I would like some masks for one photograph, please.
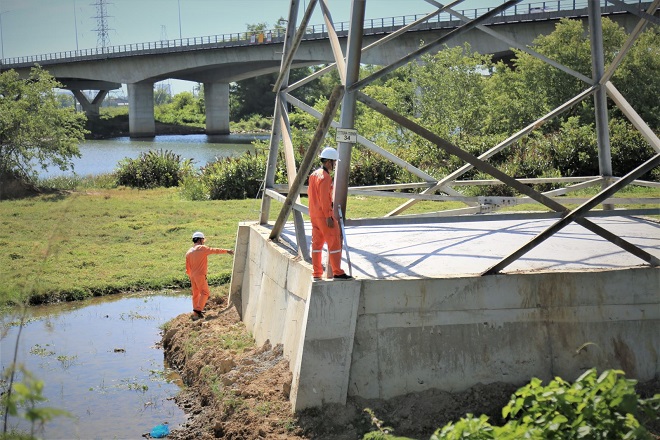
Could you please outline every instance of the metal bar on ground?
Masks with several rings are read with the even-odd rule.
[[[345,224],[349,226],[370,226],[393,225],[425,224],[432,223],[441,224],[450,223],[475,222],[474,215],[463,215],[468,212],[458,212],[457,215],[448,216],[442,215],[448,211],[439,211],[434,213],[430,213],[389,217],[368,218],[360,219],[346,219]],[[561,218],[562,213],[556,212],[527,212],[523,213],[498,213],[479,216],[479,222],[502,221],[531,220],[554,219]],[[605,210],[590,211],[582,217],[599,218],[619,216],[631,216],[660,215],[660,209],[654,208],[620,209],[619,208],[612,210]],[[463,208],[457,211],[469,210],[475,208]]]
[[[285,203],[286,197],[280,193],[275,190],[271,189],[266,189],[265,194],[269,197],[282,203]],[[294,202],[292,206],[295,211],[298,211],[304,214],[309,215],[309,208],[306,206],[298,202]]]
[[[604,179],[598,176],[597,178],[572,185],[564,188],[560,188],[543,192],[543,194],[549,197],[558,196],[566,194],[580,189],[592,187],[600,184],[602,187],[602,182]]]
[[[342,211],[342,209],[340,205],[338,205],[338,212],[341,230],[348,265],[349,271],[349,276],[353,277],[352,276],[352,267],[351,263],[349,250],[345,231],[344,222]]]
[[[615,183],[611,185],[582,205],[575,209],[527,243],[493,266],[485,271],[482,275],[488,275],[495,274],[550,237],[570,223],[581,217],[584,213],[589,211],[608,197],[631,182],[637,177],[642,175],[651,170],[660,164],[660,153],[632,171]],[[650,259],[645,260],[654,267],[660,265],[660,259],[650,255]]]

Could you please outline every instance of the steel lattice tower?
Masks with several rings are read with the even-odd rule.
[[[91,18],[96,19],[97,27],[96,29],[92,29],[92,31],[97,32],[97,47],[105,48],[110,44],[109,31],[111,30],[108,25],[107,5],[112,3],[109,3],[105,0],[97,0],[96,3],[92,3],[91,6],[96,6],[96,16]]]

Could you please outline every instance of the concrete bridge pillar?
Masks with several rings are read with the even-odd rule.
[[[104,98],[108,95],[109,90],[99,90],[97,94],[91,102],[90,102],[85,94],[80,90],[75,89],[71,89],[72,93],[81,105],[86,114],[89,119],[97,119],[100,114],[100,106]]]
[[[132,83],[127,84],[128,97],[129,103],[129,129],[130,137],[155,137],[154,103],[153,88],[153,83],[147,82],[141,83]]]
[[[229,123],[229,84],[217,82],[204,82],[204,93],[206,113],[206,133],[210,135],[225,134],[230,134]]]

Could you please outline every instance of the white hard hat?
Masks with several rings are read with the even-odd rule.
[[[338,157],[338,151],[331,147],[325,147],[320,154],[320,158],[325,159],[335,160],[335,161],[339,160]]]
[[[194,232],[192,236],[193,239],[197,238],[201,238],[204,239],[205,237],[203,233],[198,231],[199,232]]]

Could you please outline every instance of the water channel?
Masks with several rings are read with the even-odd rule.
[[[19,339],[18,362],[45,384],[43,394],[49,401],[38,405],[67,410],[73,417],[59,417],[47,423],[39,436],[48,439],[138,439],[157,425],[167,421],[173,428],[185,421],[185,415],[172,399],[179,389],[178,377],[164,362],[163,350],[157,346],[161,338],[161,325],[190,308],[190,296],[185,292],[172,292],[113,295],[83,301],[27,308],[27,318]],[[18,329],[16,316],[6,315],[2,319],[4,337],[1,346],[1,363],[3,374],[12,362]],[[10,426],[29,433],[31,425],[18,418],[9,418]]]
[[[190,296],[185,292],[157,292],[146,294],[114,295],[71,303],[29,307],[19,341],[17,361],[44,384],[43,395],[49,400],[39,405],[67,410],[73,417],[59,417],[47,423],[38,436],[48,439],[137,439],[157,425],[167,421],[172,428],[185,422],[185,414],[173,400],[180,387],[178,376],[165,365],[162,349],[158,347],[162,324],[190,309]],[[87,140],[80,145],[81,157],[73,160],[75,174],[82,176],[112,173],[123,158],[137,158],[141,152],[152,150],[166,150],[192,160],[197,168],[223,157],[238,156],[254,149],[250,142],[255,139],[267,139],[269,135],[233,135],[217,137],[202,135],[167,135],[145,140],[138,140],[125,137],[103,140]],[[12,363],[18,328],[16,315],[1,316],[0,364],[3,374]],[[9,417],[9,426],[30,433],[30,424],[22,419]],[[52,167],[39,173],[40,177],[52,177],[72,174]]]

